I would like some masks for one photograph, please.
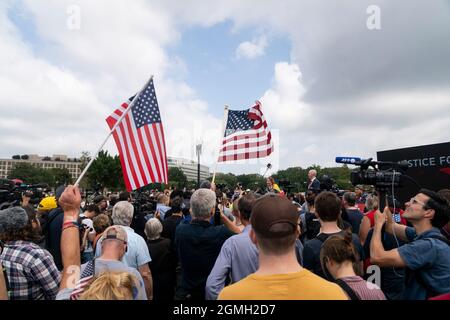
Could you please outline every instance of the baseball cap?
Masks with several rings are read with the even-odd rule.
[[[56,197],[52,196],[54,197],[47,197],[41,200],[38,206],[38,210],[41,211],[49,211],[56,208],[57,206]]]
[[[27,226],[29,221],[28,216],[25,210],[21,207],[11,207],[0,211],[0,233],[8,231],[20,230]]]
[[[104,232],[102,236],[102,242],[105,240],[118,240],[122,241],[126,243],[127,241],[127,233],[121,226],[115,225],[107,228]]]
[[[251,219],[251,224],[256,233],[261,235],[266,238],[278,238],[293,234],[295,233],[298,225],[298,216],[299,218],[297,207],[290,201],[285,198],[275,194],[268,194],[256,200],[253,206],[250,221]]]

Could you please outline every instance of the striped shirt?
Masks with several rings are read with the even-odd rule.
[[[55,299],[58,289],[60,281],[60,274],[50,253],[32,242],[22,241],[11,241],[6,244],[0,258],[1,262],[7,271],[7,275],[10,288],[10,300],[42,300],[44,299],[51,300]]]
[[[339,278],[342,280],[348,285],[361,300],[386,300],[385,296],[381,289],[376,285],[372,283],[366,281],[362,278],[358,276],[351,276],[349,277]]]

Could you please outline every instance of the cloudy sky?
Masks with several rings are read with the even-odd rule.
[[[5,0],[0,3],[0,158],[8,158],[15,154],[65,154],[78,157],[83,150],[94,152],[107,134],[108,128],[104,120],[122,101],[138,91],[150,76],[154,75],[155,85],[166,133],[169,155],[195,159],[195,143],[202,141],[204,145],[204,162],[212,167],[217,152],[224,105],[234,109],[247,109],[258,98],[274,135],[276,151],[272,158],[245,164],[219,166],[217,171],[258,172],[270,161],[278,168],[316,164],[331,166],[336,155],[376,157],[376,151],[450,141],[450,1],[399,0],[395,1],[333,0],[319,2],[314,0],[254,1],[207,1],[33,0],[13,1]],[[112,141],[105,146],[113,154],[118,153]]]

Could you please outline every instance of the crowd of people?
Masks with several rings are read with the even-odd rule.
[[[315,171],[311,170],[308,175],[309,181],[305,194],[289,195],[280,188],[272,177],[268,178],[266,192],[245,190],[238,186],[230,198],[209,181],[204,181],[197,190],[190,192],[178,190],[150,191],[155,206],[150,210],[143,210],[148,204],[144,198],[137,203],[128,191],[115,195],[97,195],[91,202],[83,198],[77,186],[62,186],[34,207],[25,194],[21,205],[0,210],[0,240],[1,247],[0,300],[179,300],[190,301],[213,300],[351,300],[450,299],[450,190],[433,191],[422,189],[404,205],[391,196],[386,197],[386,206],[381,208],[377,192],[366,192],[365,186],[358,186],[340,196],[333,192],[322,190]]]

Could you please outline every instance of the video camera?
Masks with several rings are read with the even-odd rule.
[[[373,185],[379,194],[380,208],[384,208],[385,204],[385,197],[389,190],[401,187],[403,186],[403,181],[406,172],[409,166],[407,161],[391,162],[373,161],[373,158],[365,159],[354,157],[336,157],[335,161],[338,163],[355,165],[361,168],[352,171],[350,179],[353,185]]]
[[[408,161],[392,162],[387,162],[373,161],[373,158],[362,160],[361,158],[345,157],[336,157],[336,163],[352,164],[360,167],[360,169],[351,172],[351,181],[353,185],[357,185],[361,184],[366,185],[374,185],[376,189],[385,191],[388,188],[397,187],[401,187],[403,183],[403,175],[408,168]],[[372,170],[368,168],[372,166]]]
[[[132,203],[135,209],[135,216],[139,214],[145,215],[153,213],[156,211],[156,205],[157,199],[156,199],[151,195],[147,192],[139,192],[133,199]]]
[[[45,195],[44,193],[51,191],[51,190],[47,184],[19,184],[21,185],[16,184],[12,181],[7,179],[0,179],[0,207],[9,206],[19,205],[22,199],[23,194],[30,197],[30,204],[37,205]]]
[[[327,191],[332,192],[339,196],[340,196],[340,191],[336,184],[335,180],[327,175],[323,175],[319,178],[320,184],[320,192],[325,191]]]

